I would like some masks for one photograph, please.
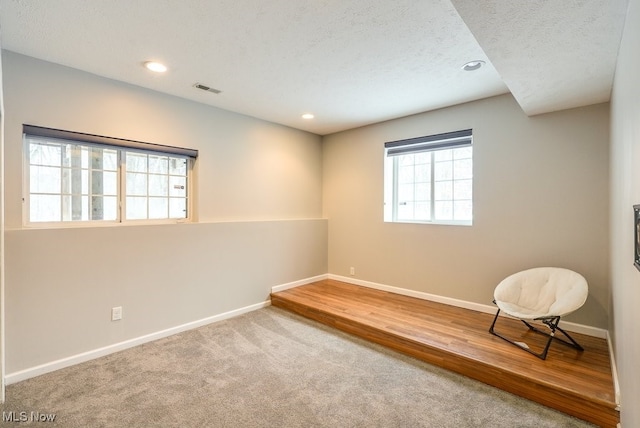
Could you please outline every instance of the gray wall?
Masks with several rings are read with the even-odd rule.
[[[640,273],[633,265],[634,244],[633,235],[633,204],[640,204],[640,85],[637,72],[640,66],[640,0],[630,0],[627,17],[618,59],[611,104],[611,140],[612,144],[611,157],[611,237],[612,298],[613,304],[612,325],[621,391],[621,420],[623,428],[640,426],[640,372],[637,365],[640,359]]]
[[[586,306],[566,319],[589,326],[607,329],[609,305],[609,236],[608,232],[609,174],[609,104],[603,104],[527,118],[509,94],[475,102],[373,125],[325,137],[323,154],[324,184],[324,214],[329,220],[329,272],[349,277],[349,267],[354,266],[357,279],[483,304],[491,304],[494,287],[501,279],[514,272],[536,266],[562,266],[581,272],[589,282],[590,293]],[[454,226],[383,223],[383,142],[469,128],[473,128],[474,148],[474,226]]]
[[[2,53],[5,85],[6,205],[6,365],[7,375],[30,368],[268,300],[270,287],[327,273],[327,223],[321,219],[321,137],[177,98],[9,52]],[[22,227],[22,123],[199,149],[196,170],[197,223],[189,224],[38,229]],[[110,309],[115,306],[123,306],[124,320],[110,322]]]

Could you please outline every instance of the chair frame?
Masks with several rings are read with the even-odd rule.
[[[489,331],[492,334],[543,360],[545,360],[552,341],[554,339],[579,351],[584,351],[584,348],[580,345],[563,329],[558,325],[561,317],[557,316],[541,317],[533,319],[535,321],[539,321],[546,325],[550,329],[549,333],[541,330],[532,325],[528,322],[526,320],[517,318],[527,326],[530,330],[548,337],[547,342],[542,352],[538,353],[531,350],[526,344],[517,342],[495,331],[494,327],[501,311],[499,307]],[[569,341],[556,337],[556,331],[561,332]],[[497,303],[494,299],[493,304]]]

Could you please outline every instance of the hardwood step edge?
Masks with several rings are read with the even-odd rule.
[[[467,362],[477,364],[489,369],[497,369],[502,373],[506,374],[521,381],[530,382],[530,378],[518,372],[493,365],[468,355],[455,353],[449,350],[445,347],[440,347],[415,340],[398,332],[392,332],[376,327],[371,326],[364,323],[343,313],[321,309],[299,302],[288,299],[272,294],[271,299],[274,306],[279,307],[277,303],[282,302],[288,302],[301,307],[330,316],[344,322],[372,329],[383,334],[393,337],[398,337],[407,343],[415,347],[425,348],[432,352],[443,353],[450,355],[454,355],[458,358],[463,359]],[[601,398],[596,396],[586,395],[577,390],[565,387],[543,380],[537,380],[536,383],[542,387],[560,392],[569,397],[573,397],[581,400],[585,399],[607,409],[616,409],[617,405],[614,401]],[[476,379],[485,383],[489,383],[480,379]],[[284,309],[288,309],[285,305]]]
[[[304,317],[363,339],[445,369],[473,379],[533,401],[559,411],[604,427],[610,427],[615,428],[619,420],[619,412],[614,404],[596,397],[583,396],[572,391],[564,391],[555,385],[544,385],[516,373],[511,377],[517,380],[518,387],[497,383],[495,376],[491,376],[489,372],[494,372],[504,375],[509,373],[501,368],[482,362],[477,362],[470,358],[459,357],[455,354],[435,348],[425,349],[424,344],[405,341],[409,347],[389,346],[376,338],[376,334],[385,333],[364,324],[358,323],[365,330],[369,330],[371,334],[365,336],[355,329],[352,321],[303,304],[295,303],[276,297],[273,302],[275,306],[292,312]],[[461,373],[459,364],[452,364],[452,355],[457,360],[467,363],[473,363],[476,370],[470,373]],[[528,388],[538,392],[534,393],[523,392]],[[543,388],[547,393],[539,394],[538,388]],[[564,406],[562,402],[570,402],[572,405]],[[333,322],[328,323],[327,318]]]

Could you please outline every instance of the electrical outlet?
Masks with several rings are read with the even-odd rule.
[[[113,307],[111,311],[111,320],[114,321],[121,320],[122,318],[122,307]]]
[[[350,267],[350,274],[351,276],[355,275],[355,269],[354,267]]]

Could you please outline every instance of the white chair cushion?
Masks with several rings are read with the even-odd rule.
[[[522,319],[532,319],[551,316],[564,316],[578,309],[585,303],[588,293],[588,286],[584,277],[577,273],[568,269],[549,267],[540,267],[519,272],[508,277],[499,283],[494,292],[494,298],[498,307],[507,314]]]

